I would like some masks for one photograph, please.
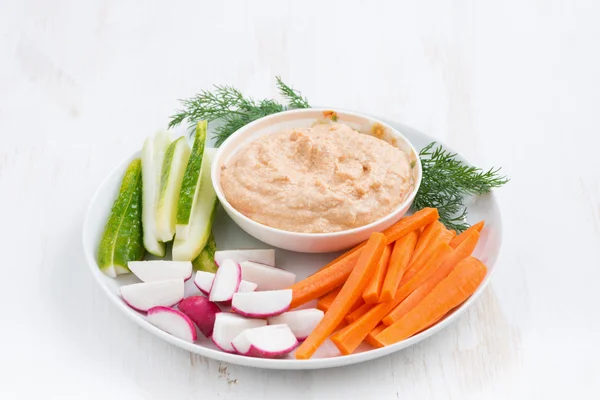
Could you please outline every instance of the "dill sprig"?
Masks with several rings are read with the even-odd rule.
[[[415,198],[413,205],[417,210],[427,207],[434,207],[438,209],[440,220],[448,228],[461,232],[469,227],[466,221],[467,209],[464,203],[465,196],[478,195],[488,193],[494,188],[500,187],[509,181],[507,177],[500,174],[500,168],[492,168],[486,171],[479,168],[467,165],[456,158],[456,154],[445,150],[442,146],[432,142],[421,150],[419,154],[423,170],[423,176],[420,188]]]
[[[260,101],[245,96],[235,87],[215,85],[213,90],[203,90],[192,98],[180,100],[182,106],[171,118],[168,128],[172,128],[186,121],[190,124],[190,128],[194,127],[197,121],[202,120],[214,121],[218,120],[222,123],[214,129],[215,145],[219,146],[233,133],[247,124],[262,117],[290,109],[310,107],[306,99],[302,97],[300,93],[284,83],[280,78],[276,76],[276,85],[281,96],[287,101],[287,105],[280,104],[274,100],[267,99]]]

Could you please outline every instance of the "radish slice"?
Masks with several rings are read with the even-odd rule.
[[[190,279],[192,274],[192,263],[184,261],[171,261],[156,260],[152,261],[132,261],[128,262],[128,267],[142,282],[152,282],[156,281],[180,278],[186,280]]]
[[[267,265],[251,261],[244,261],[240,263],[242,271],[242,279],[248,281],[256,283],[258,291],[284,289],[289,287],[295,282],[296,276],[294,273]]]
[[[208,296],[214,280],[215,274],[213,273],[202,271],[197,271],[194,279],[194,283],[197,287],[204,295]]]
[[[271,325],[245,330],[235,337],[232,343],[233,348],[240,354],[253,357],[271,358],[281,356],[289,353],[294,350],[299,343],[290,328],[286,325]]]
[[[198,327],[204,336],[210,337],[213,331],[215,320],[217,313],[221,312],[220,308],[214,303],[210,302],[207,298],[200,296],[192,296],[182,300],[178,306],[179,310],[189,317]]]
[[[184,298],[184,283],[183,279],[172,279],[168,280],[144,283],[140,283],[122,286],[120,290],[121,295],[125,302],[132,308],[144,312],[155,306],[165,306],[169,307],[177,304]]]
[[[241,280],[241,269],[238,263],[231,260],[225,260],[216,272],[211,289],[210,288],[209,300],[214,302],[231,301],[233,294],[237,292],[239,288]]]
[[[162,330],[174,336],[192,343],[197,339],[196,330],[191,319],[186,315],[180,311],[167,307],[161,306],[151,307],[148,311],[147,319],[150,323]]]
[[[244,293],[234,293],[232,300],[232,310],[241,315],[249,317],[256,317],[263,318],[278,315],[288,310],[292,299],[292,289]]]
[[[216,274],[208,272],[202,271],[197,271],[194,281],[195,284],[198,288],[204,295],[209,296],[209,295],[215,275]],[[242,280],[239,285],[238,292],[251,292],[255,290],[257,286],[255,283],[244,281]]]
[[[217,347],[226,352],[232,353],[236,352],[231,343],[238,334],[245,330],[262,326],[266,326],[266,320],[260,319],[249,319],[230,313],[220,312],[216,316],[213,333],[211,338]]]
[[[232,250],[216,251],[214,257],[215,261],[219,266],[226,259],[230,259],[239,263],[243,261],[252,261],[268,265],[275,265],[275,251],[272,249],[255,249],[253,250]]]
[[[324,315],[323,311],[314,308],[309,309],[305,309],[289,311],[280,315],[268,318],[269,325],[284,324],[288,326],[299,341],[305,340],[308,335],[313,331]]]

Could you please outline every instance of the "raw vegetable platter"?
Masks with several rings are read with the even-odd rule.
[[[364,342],[347,355],[342,355],[336,346],[329,340],[325,341],[311,358],[306,360],[295,359],[294,351],[274,358],[252,357],[222,351],[199,331],[192,342],[170,334],[159,328],[163,317],[153,324],[149,322],[154,316],[133,309],[122,298],[121,287],[141,282],[134,274],[125,274],[112,278],[101,272],[98,263],[97,252],[109,213],[121,186],[121,182],[130,162],[141,155],[137,151],[111,172],[98,189],[90,204],[84,225],[83,242],[87,261],[96,280],[111,300],[125,315],[145,329],[172,344],[200,355],[227,362],[254,367],[280,369],[306,369],[325,368],[358,363],[387,355],[412,345],[443,329],[455,319],[477,299],[489,282],[499,255],[502,233],[501,216],[493,193],[466,199],[469,212],[467,222],[472,223],[484,220],[485,224],[476,247],[472,255],[487,265],[487,273],[473,294],[459,306],[451,310],[438,322],[405,340],[380,348],[375,348]],[[268,245],[260,242],[242,231],[221,208],[217,207],[212,229],[218,250],[261,249],[273,249]],[[294,273],[298,282],[316,272],[340,254],[305,254],[275,249],[275,267]],[[383,120],[404,134],[416,148],[421,149],[433,141],[431,137],[398,123]],[[201,295],[193,277],[184,282],[184,298]],[[303,309],[316,307],[316,300],[298,307]],[[220,307],[225,311],[229,311],[229,306]],[[171,260],[168,253],[165,259]]]

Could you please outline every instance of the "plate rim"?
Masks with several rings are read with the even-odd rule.
[[[450,325],[474,303],[488,287],[495,272],[502,255],[503,234],[502,213],[493,190],[489,195],[496,204],[500,223],[498,233],[499,240],[498,254],[493,264],[494,268],[488,269],[488,273],[482,283],[472,295],[449,315],[431,327],[410,338],[390,346],[370,350],[354,354],[306,360],[253,358],[224,352],[184,341],[163,331],[151,324],[138,313],[128,307],[118,296],[114,295],[102,280],[107,277],[100,271],[95,256],[95,250],[89,248],[86,238],[93,207],[109,180],[128,163],[134,158],[140,155],[142,151],[138,150],[131,154],[109,172],[102,180],[96,189],[88,204],[82,228],[82,242],[85,258],[93,277],[113,304],[140,327],[171,344],[193,353],[219,361],[255,368],[282,370],[302,370],[323,369],[356,364],[379,358],[396,352],[411,346],[441,331]],[[382,118],[368,114],[364,114],[380,119],[390,125],[399,126],[398,130],[404,135],[407,129],[426,137],[430,136],[413,128],[387,118]],[[440,144],[466,162],[470,164],[462,155],[439,140],[435,141]]]

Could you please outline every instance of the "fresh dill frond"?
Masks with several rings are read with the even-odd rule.
[[[287,85],[283,82],[278,75],[276,78],[276,84],[279,91],[280,95],[286,99],[289,105],[289,108],[311,108],[306,98],[302,97],[300,92]]]
[[[448,228],[461,232],[470,226],[466,223],[467,210],[464,204],[464,197],[471,195],[478,195],[488,193],[494,188],[500,187],[509,181],[507,177],[500,174],[500,168],[493,168],[487,171],[466,164],[457,159],[457,155],[446,150],[442,146],[432,142],[421,150],[419,154],[423,170],[423,176],[420,188],[415,198],[413,205],[417,210],[427,207],[433,207],[438,208],[440,220]]]
[[[293,108],[310,108],[306,99],[302,97],[300,93],[287,85],[278,77],[276,77],[276,84],[281,96],[289,102],[286,106],[273,100],[267,99],[260,101],[245,96],[236,88],[229,86],[215,86],[212,91],[204,90],[193,97],[188,99],[180,100],[182,107],[172,115],[168,127],[173,128],[187,121],[192,129],[198,120],[204,120],[213,121],[218,120],[222,122],[214,131],[215,145],[220,146],[229,136],[240,128],[253,121],[263,117]]]

